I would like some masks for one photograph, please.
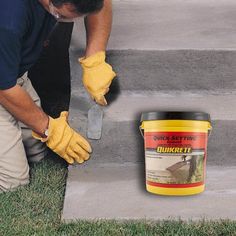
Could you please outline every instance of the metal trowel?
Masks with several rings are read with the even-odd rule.
[[[183,160],[183,161],[178,162],[172,165],[165,169],[171,172],[174,172],[179,169],[182,168],[182,167],[187,165],[188,163],[189,165],[189,160],[186,160],[186,158],[184,155]]]
[[[97,140],[101,139],[102,134],[103,118],[104,112],[102,106],[99,105],[94,102],[94,105],[89,109],[88,114],[87,133],[87,137],[90,139]],[[116,99],[120,91],[118,79],[114,79],[111,85],[109,92],[105,97],[108,103],[109,104]]]
[[[87,137],[90,139],[98,140],[100,139],[102,134],[103,116],[103,110],[100,105],[99,105],[95,103],[89,110],[88,112],[88,116],[87,133]]]
[[[182,168],[182,167],[187,165],[187,162],[185,161],[181,161],[183,162],[179,162],[165,169],[171,172],[173,172],[181,168]]]

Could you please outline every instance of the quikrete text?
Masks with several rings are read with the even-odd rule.
[[[157,153],[182,153],[180,154],[185,153],[191,153],[192,151],[192,149],[188,147],[163,147],[159,146],[158,148],[157,146]]]

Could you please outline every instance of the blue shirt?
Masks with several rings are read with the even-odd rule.
[[[16,85],[17,78],[21,76],[30,69],[31,66],[36,62],[40,55],[43,46],[43,42],[46,40],[56,21],[43,7],[38,0],[1,0],[0,9],[0,89],[7,89]]]

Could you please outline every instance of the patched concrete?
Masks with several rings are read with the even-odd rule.
[[[236,220],[235,204],[236,192],[236,167],[220,167],[208,166],[207,170],[206,191],[199,195],[183,197],[167,197],[151,194],[145,191],[144,167],[140,165],[135,165],[128,163],[121,165],[107,164],[105,163],[96,167],[76,166],[70,167],[66,192],[62,219],[68,221],[79,219],[93,220],[98,219],[114,219],[118,220],[127,219],[151,219],[155,220],[171,218],[175,219],[180,218],[186,220],[198,220],[204,218],[215,220],[218,219],[227,219]]]
[[[235,27],[236,17],[235,13],[236,9],[236,4],[234,0],[226,0],[222,1],[214,0],[154,0],[113,0],[114,16],[112,33],[109,43],[109,49],[142,49],[146,50],[181,49],[201,49],[222,48],[224,49],[236,47],[236,31]],[[78,21],[77,26],[74,30],[72,45],[76,48],[80,47],[84,48],[85,44],[85,32],[82,18]]]

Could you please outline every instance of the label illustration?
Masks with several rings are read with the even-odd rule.
[[[206,152],[208,134],[199,132],[145,132],[145,150],[146,176],[147,184],[154,186],[175,188],[182,187],[193,187],[202,185],[204,182],[205,174]]]

